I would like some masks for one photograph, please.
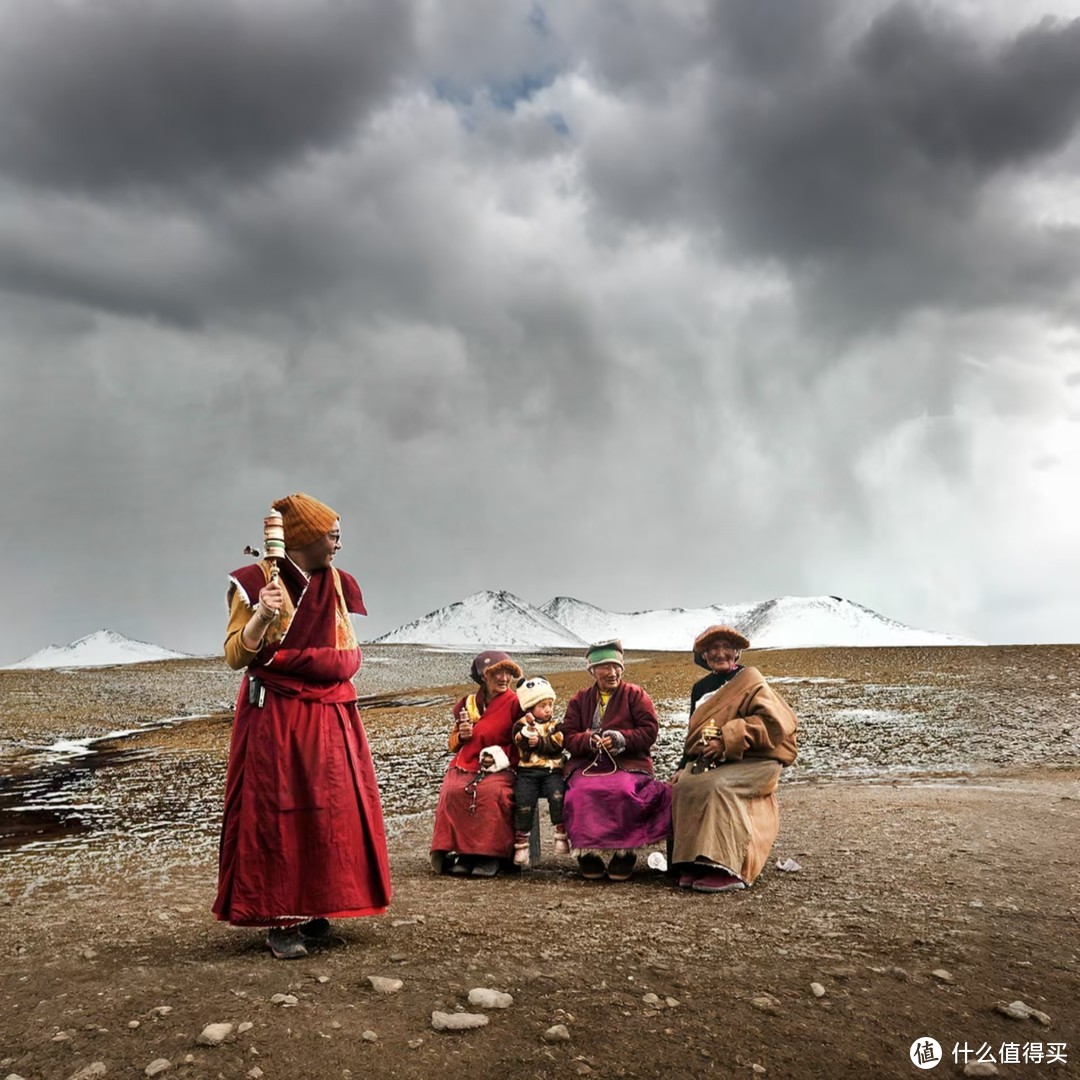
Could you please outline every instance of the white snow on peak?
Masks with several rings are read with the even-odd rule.
[[[538,609],[506,591],[481,591],[407,624],[375,640],[379,643],[420,644],[445,648],[503,648],[518,651],[549,648],[579,648],[588,643],[619,637],[626,649],[673,651],[689,651],[696,636],[711,624],[726,624],[741,630],[756,648],[879,646],[974,645],[980,643],[943,633],[916,629],[883,616],[859,604],[834,596],[784,597],[753,603],[714,605],[691,609],[677,608],[623,613],[609,611],[570,597],[556,597]]]
[[[753,603],[717,605],[693,609],[674,608],[630,613],[610,612],[568,597],[556,597],[539,609],[590,642],[619,637],[626,649],[689,651],[696,636],[713,623],[736,627],[758,648],[934,645],[974,645],[978,642],[934,631],[919,630],[883,616],[859,604],[835,596],[787,597]]]
[[[578,648],[586,644],[582,639],[542,611],[509,592],[484,590],[428,614],[376,639],[379,644],[421,644],[445,647],[496,648],[515,650],[542,648]]]
[[[2,670],[88,667],[97,667],[173,659],[185,659],[187,654],[171,651],[155,645],[131,639],[109,629],[103,629],[80,638],[66,646],[48,646],[15,663],[6,666]]]

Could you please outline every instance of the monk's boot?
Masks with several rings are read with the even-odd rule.
[[[296,927],[289,928],[275,928],[268,931],[266,942],[266,946],[271,952],[275,959],[286,960],[300,959],[309,955],[302,935]]]

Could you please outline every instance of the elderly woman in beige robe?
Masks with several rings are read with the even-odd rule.
[[[681,765],[673,778],[672,821],[673,835],[672,862],[679,886],[701,892],[721,892],[747,888],[765,865],[779,829],[779,812],[776,792],[781,768],[795,762],[797,718],[782,697],[767,684],[758,669],[739,665],[740,653],[750,642],[738,631],[726,626],[711,626],[696,638],[693,649],[695,662],[710,672],[695,684],[691,697],[691,712]]]

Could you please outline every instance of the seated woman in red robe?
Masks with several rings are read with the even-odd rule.
[[[505,652],[486,651],[475,657],[469,674],[481,689],[455,703],[453,725],[449,738],[449,750],[454,753],[441,787],[431,848],[431,862],[437,872],[489,878],[512,863],[514,837],[513,816],[514,771],[504,768],[493,768],[483,760],[484,751],[497,747],[512,765],[518,760],[511,733],[514,724],[523,714],[514,687],[523,672]]]
[[[286,557],[278,561],[279,578],[267,560],[238,569],[231,577],[225,658],[232,669],[247,668],[237,699],[228,765],[215,915],[235,926],[268,927],[267,945],[278,959],[295,959],[307,955],[308,944],[329,933],[329,919],[382,914],[392,893],[378,784],[352,681],[362,656],[348,614],[366,614],[357,581],[331,564],[341,545],[339,516],[328,506],[300,492],[272,504],[282,513]]]

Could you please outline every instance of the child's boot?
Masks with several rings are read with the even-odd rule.
[[[515,834],[513,864],[520,867],[528,866],[530,862],[529,841],[529,834],[519,832]]]
[[[566,855],[570,854],[570,845],[567,833],[563,825],[559,824],[555,828],[553,849],[555,854],[560,855]]]

